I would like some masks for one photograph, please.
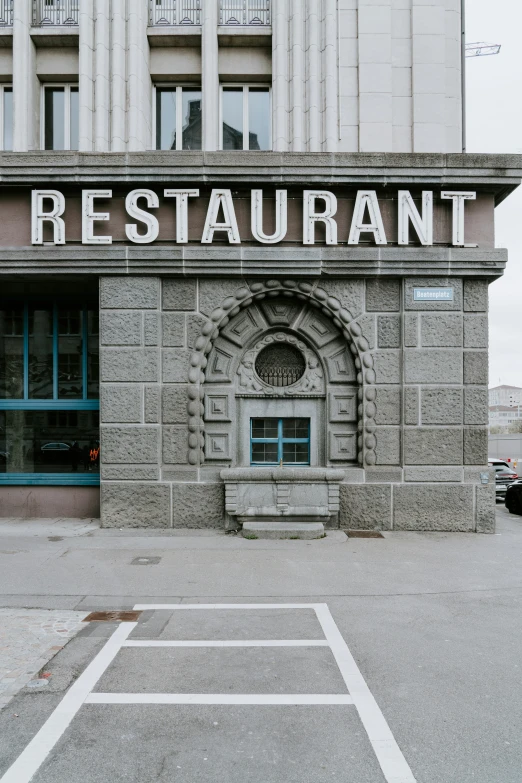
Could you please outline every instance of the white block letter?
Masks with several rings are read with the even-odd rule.
[[[112,198],[112,190],[82,190],[82,244],[112,244],[112,236],[94,236],[94,221],[108,221],[110,217],[109,213],[97,213],[93,212],[95,198]]]
[[[453,200],[453,220],[452,243],[455,246],[470,247],[477,247],[477,244],[466,244],[464,240],[464,235],[465,231],[464,226],[464,206],[466,200],[476,200],[476,192],[454,192],[446,191],[441,193],[441,199]]]
[[[275,233],[271,235],[265,234],[263,230],[263,190],[252,190],[251,195],[251,231],[255,239],[259,242],[265,244],[274,244],[280,242],[285,238],[287,231],[287,190],[276,190],[276,224]]]
[[[236,244],[240,244],[240,237],[231,192],[230,190],[218,190],[216,189],[212,191],[201,242],[204,243],[212,243],[215,231],[226,231],[229,239],[229,243]],[[220,206],[223,210],[224,222],[217,222]]]
[[[306,245],[313,245],[315,241],[315,224],[322,221],[325,225],[326,237],[326,244],[331,245],[337,245],[337,224],[333,217],[337,211],[337,198],[333,193],[326,191],[321,191],[305,190],[303,194],[303,243]],[[316,212],[315,207],[315,203],[316,199],[324,200],[325,208],[323,212]]]
[[[188,197],[199,197],[199,190],[164,189],[164,197],[174,197],[176,201],[176,242],[184,244],[188,242]]]
[[[387,241],[376,192],[371,190],[367,191],[358,191],[355,204],[353,217],[348,242],[351,245],[358,245],[361,233],[373,233],[376,245],[386,245]],[[368,211],[370,223],[366,224],[363,222],[366,207]]]
[[[65,225],[64,221],[61,217],[65,210],[65,199],[61,192],[54,190],[32,190],[32,211],[31,216],[32,238],[32,244],[43,244],[43,225],[44,221],[50,222],[53,227],[53,243],[57,245],[60,244],[65,244]],[[45,199],[51,200],[53,205],[50,212],[44,212],[43,203]]]
[[[409,245],[409,223],[411,222],[422,245],[427,246],[433,245],[433,191],[422,191],[422,217],[419,213],[409,191],[400,190],[398,193],[398,245]]]
[[[152,242],[157,239],[159,232],[159,224],[157,218],[149,213],[143,210],[137,205],[138,199],[143,198],[146,200],[148,208],[158,208],[159,204],[159,200],[157,194],[151,190],[145,189],[141,190],[137,189],[130,192],[126,198],[126,210],[129,216],[145,224],[147,230],[145,234],[139,234],[137,224],[126,224],[125,229],[126,235],[129,240],[134,243],[147,243]]]

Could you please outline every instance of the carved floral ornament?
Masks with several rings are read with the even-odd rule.
[[[324,394],[324,375],[318,358],[315,353],[296,337],[286,333],[279,332],[274,334],[269,334],[257,342],[255,346],[244,354],[237,371],[239,394],[251,393],[257,396],[261,394],[268,396],[294,396],[300,394],[308,395],[312,394],[319,395]],[[279,386],[265,382],[256,371],[256,361],[261,353],[268,347],[276,344],[294,346],[300,352],[304,360],[304,371],[302,375],[296,382],[289,385]]]
[[[200,334],[195,343],[195,349],[190,358],[188,398],[188,461],[192,466],[204,463],[204,388],[207,359],[220,332],[240,310],[250,306],[254,301],[283,294],[307,302],[331,319],[336,327],[340,329],[353,355],[357,371],[358,395],[358,463],[365,466],[376,465],[376,441],[375,432],[376,398],[374,361],[366,339],[359,324],[337,298],[331,296],[320,286],[304,281],[270,279],[266,281],[258,281],[237,289],[234,294],[224,299],[220,306],[211,313],[210,318],[203,326]]]

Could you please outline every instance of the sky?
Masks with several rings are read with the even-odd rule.
[[[467,152],[492,153],[521,153],[520,165],[522,169],[522,0],[466,0],[466,42],[485,41],[502,45],[499,55],[466,59],[467,111]],[[522,386],[522,185],[496,209],[496,246],[508,248],[509,259],[505,275],[490,285],[490,387],[502,384]]]

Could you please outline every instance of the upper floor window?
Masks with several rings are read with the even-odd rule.
[[[222,86],[221,91],[221,149],[226,150],[271,150],[271,127],[270,88],[265,86],[253,86]]]
[[[78,85],[64,85],[56,86],[44,86],[42,147],[47,150],[77,150],[79,146],[79,98]]]
[[[201,89],[197,87],[184,86],[168,87],[155,87],[155,148],[161,150],[201,150],[202,128]]]
[[[0,85],[0,149],[7,151],[13,150],[13,94],[11,85],[8,86]]]

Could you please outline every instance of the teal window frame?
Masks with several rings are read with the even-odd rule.
[[[306,443],[308,446],[308,460],[305,462],[283,462],[282,465],[301,466],[310,466],[310,419],[307,419],[308,423],[308,434],[307,438],[293,438],[283,437],[283,421],[298,418],[307,418],[305,417],[282,417],[282,418],[257,416],[250,419],[250,462],[251,466],[264,467],[271,467],[280,465],[283,458],[283,446],[287,443]],[[277,418],[277,430],[278,434],[276,438],[254,438],[252,434],[253,422],[260,419],[272,419]],[[277,462],[257,462],[252,459],[252,446],[255,444],[277,444]]]
[[[88,326],[87,315],[94,307],[81,306],[77,308],[82,311],[82,399],[60,399],[58,395],[58,368],[59,346],[58,311],[63,302],[49,299],[49,304],[53,309],[53,397],[48,399],[29,399],[29,316],[30,300],[24,301],[23,310],[23,383],[24,397],[19,399],[0,399],[0,411],[21,410],[25,411],[44,410],[54,411],[65,410],[100,410],[100,399],[88,398]],[[0,485],[45,485],[54,486],[77,485],[100,485],[99,473],[80,474],[72,472],[59,474],[45,473],[0,473]],[[13,300],[13,308],[18,303]]]

